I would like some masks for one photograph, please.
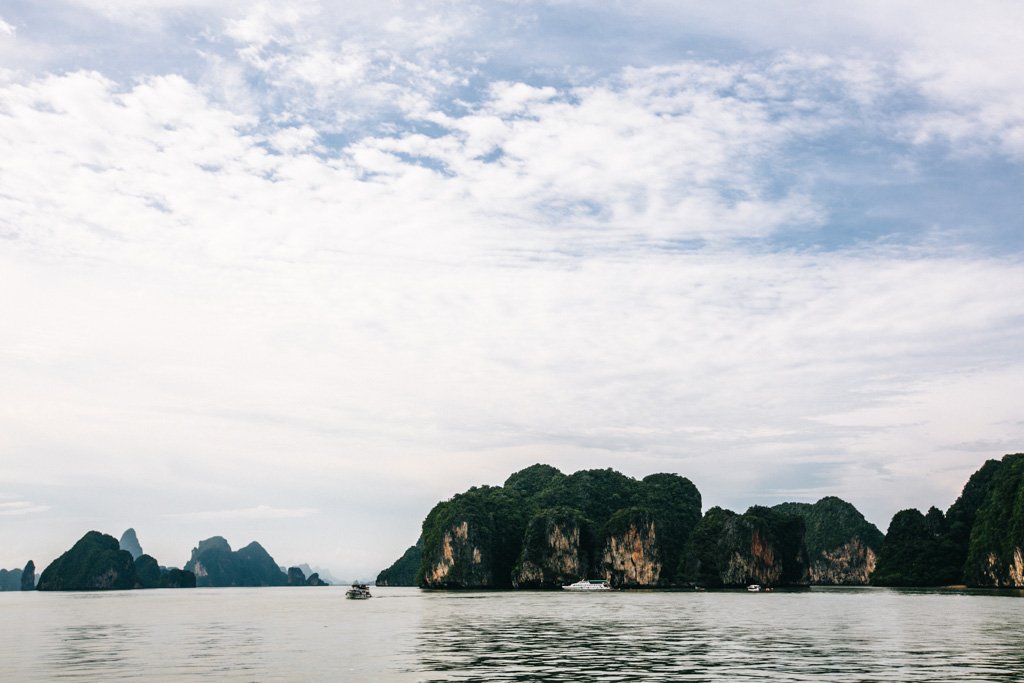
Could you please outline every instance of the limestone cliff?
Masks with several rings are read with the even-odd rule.
[[[984,501],[978,509],[970,534],[970,539],[964,571],[966,580],[970,586],[1024,588],[1024,501],[1024,454],[1005,455],[992,470],[990,483],[986,488]]]
[[[868,585],[877,563],[877,553],[856,537],[832,551],[821,551],[820,555],[811,561],[809,569],[809,580],[812,585]]]
[[[461,588],[494,587],[495,583],[489,562],[468,520],[463,520],[453,524],[443,533],[440,544],[428,558],[422,584],[429,588]]]
[[[797,516],[804,520],[806,530],[804,540],[809,561],[808,578],[812,585],[867,585],[874,570],[884,535],[851,504],[836,497],[830,496],[818,500],[815,504],[799,503],[785,503],[774,506],[771,510]]]
[[[739,587],[754,583],[771,586],[782,585],[799,585],[808,583],[807,560],[804,545],[804,524],[802,518],[755,505],[742,515],[716,507],[709,510],[691,536],[687,551],[685,574],[691,581],[711,587]]]
[[[637,509],[630,509],[618,512],[612,516],[599,561],[599,572],[602,578],[609,580],[614,587],[655,587],[661,583],[663,564],[658,543],[656,523],[648,511]]]
[[[531,519],[524,537],[522,550],[513,571],[512,581],[513,587],[534,588],[555,588],[588,577],[591,563],[590,558],[593,546],[593,536],[592,525],[578,511],[563,507],[541,511]]]

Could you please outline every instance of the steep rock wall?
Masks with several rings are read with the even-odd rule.
[[[602,577],[610,581],[613,586],[622,587],[653,587],[659,585],[663,567],[657,543],[657,532],[654,520],[644,520],[631,523],[623,532],[610,534],[606,539],[600,558],[600,570]]]
[[[874,550],[863,543],[860,538],[856,537],[831,551],[821,551],[818,557],[812,559],[809,569],[809,577],[811,585],[868,585],[877,562],[877,556]]]
[[[469,522],[464,520],[453,524],[444,532],[440,544],[431,557],[423,578],[423,586],[430,588],[465,588],[492,587],[495,581],[488,563],[480,547],[476,542]]]

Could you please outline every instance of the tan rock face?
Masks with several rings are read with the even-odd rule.
[[[492,584],[489,572],[485,571],[464,576],[454,576],[453,571],[461,560],[467,566],[479,568],[485,561],[480,548],[470,541],[471,531],[467,520],[453,525],[443,534],[440,553],[423,577],[427,586],[440,586],[451,583],[468,586],[486,586]]]
[[[999,562],[997,554],[993,552],[989,553],[986,559],[986,567],[984,574],[988,581],[987,585],[1002,588],[1024,588],[1024,550],[1020,547],[1016,547],[1006,572],[1007,580],[1000,579]]]
[[[662,570],[662,564],[656,544],[656,530],[654,521],[642,525],[632,524],[623,534],[610,536],[606,541],[601,558],[602,575],[614,585],[619,586],[652,587],[658,584]]]
[[[535,557],[521,557],[513,576],[513,586],[544,586],[563,585],[584,578],[585,570],[581,557],[580,539],[581,535],[579,526],[573,523],[565,523],[549,522],[546,531],[543,553]]]
[[[815,585],[868,585],[870,577],[874,570],[877,560],[876,552],[862,543],[859,537],[854,537],[851,541],[831,551],[823,551],[819,557],[813,559],[809,568],[810,582]]]

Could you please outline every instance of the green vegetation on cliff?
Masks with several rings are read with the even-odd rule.
[[[129,552],[121,550],[117,538],[96,531],[90,531],[45,569],[40,577],[37,588],[41,591],[124,590],[136,588],[137,579],[133,558]]]
[[[737,587],[754,583],[768,585],[786,585],[807,583],[806,572],[807,562],[804,544],[805,524],[801,516],[786,513],[760,506],[753,506],[741,515],[715,506],[707,512],[690,537],[684,560],[683,574],[688,581],[710,587]]]
[[[979,488],[986,495],[977,510],[971,530],[964,571],[967,582],[972,585],[998,587],[1024,587],[1024,453],[1007,455],[994,466],[990,460],[979,473]]]
[[[864,585],[868,583],[884,538],[883,534],[851,504],[832,495],[818,500],[815,504],[789,502],[776,505],[772,510],[801,517],[806,527],[804,538],[809,564],[808,569],[810,583],[820,585]]]
[[[954,584],[959,582],[961,574],[957,561],[956,549],[949,538],[944,516],[940,510],[932,506],[926,516],[916,509],[904,509],[894,515],[881,547],[880,555],[875,571],[871,577],[871,584],[881,586],[933,586]]]
[[[389,567],[381,571],[376,578],[376,586],[416,586],[416,575],[422,559],[422,539],[419,539],[416,544],[407,549],[405,553]]]
[[[475,487],[435,506],[422,525],[422,558],[416,579],[418,584],[431,587],[509,587],[513,585],[552,587],[570,578],[578,580],[597,568],[609,551],[609,534],[635,533],[638,518],[654,522],[655,534],[643,533],[635,539],[642,546],[629,550],[657,560],[659,586],[673,581],[689,533],[700,518],[700,494],[690,481],[672,474],[656,474],[639,481],[610,469],[584,470],[567,476],[549,465],[536,464],[510,476],[502,487]]]

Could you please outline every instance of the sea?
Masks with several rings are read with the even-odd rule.
[[[301,588],[292,587],[65,593],[0,593],[0,681],[270,682],[369,681],[752,681],[1024,681],[1024,601],[1020,592],[937,591],[870,588],[823,588],[755,593],[745,591],[572,593],[561,591],[423,591],[413,588],[373,588],[372,600],[346,600],[343,587]]]

